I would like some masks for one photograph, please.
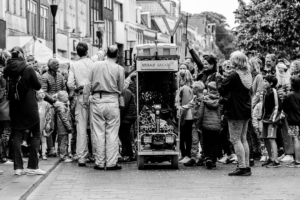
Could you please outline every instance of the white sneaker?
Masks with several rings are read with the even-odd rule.
[[[286,155],[281,161],[281,162],[285,162],[292,163],[294,160],[293,156],[289,155]]]
[[[47,160],[47,156],[45,155],[43,155],[42,158],[42,160]]]
[[[228,157],[225,155],[224,157],[219,160],[217,161],[221,163],[226,163],[226,161]]]
[[[189,162],[191,158],[190,158],[186,156],[180,161],[178,162],[183,164]]]
[[[46,171],[39,169],[34,169],[36,170],[32,169],[27,169],[27,175],[42,175],[46,174]]]
[[[235,154],[230,154],[232,155],[228,156],[228,159],[231,161],[237,161],[237,155]]]
[[[266,162],[268,160],[268,156],[263,155],[260,160],[260,162]]]
[[[14,162],[10,160],[8,160],[4,163],[2,164],[6,165],[10,165],[15,163]]]
[[[72,159],[68,158],[67,158],[62,162],[68,163],[74,161]]]
[[[278,161],[280,161],[287,155],[283,154],[279,157],[278,156]]]
[[[3,170],[0,170],[0,175],[3,175]]]
[[[18,176],[23,175],[27,174],[26,173],[23,169],[18,169],[16,170],[15,171],[15,175],[20,175]]]

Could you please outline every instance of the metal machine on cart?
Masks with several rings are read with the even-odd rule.
[[[176,78],[176,74],[178,71],[178,63],[179,57],[176,53],[177,47],[173,44],[157,43],[155,44],[149,44],[137,45],[137,55],[136,60],[137,72],[137,109],[138,113],[137,120],[137,136],[138,146],[137,161],[138,169],[144,169],[145,164],[163,161],[169,161],[173,169],[178,169],[179,144],[180,132],[179,125],[173,124],[171,120],[166,120],[169,118],[163,116],[166,110],[171,110],[169,104],[174,104],[171,106],[174,106],[176,88],[179,88]],[[159,80],[169,79],[169,82],[157,86]],[[151,86],[156,85],[159,91],[152,91],[156,89]],[[141,88],[142,82],[146,87]]]

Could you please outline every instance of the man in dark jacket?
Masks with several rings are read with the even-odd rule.
[[[30,130],[33,137],[31,141],[27,171],[27,174],[36,175],[42,175],[46,172],[38,168],[38,153],[40,142],[41,137],[39,119],[38,104],[35,95],[35,90],[40,90],[41,85],[38,79],[34,70],[31,66],[28,66],[26,61],[24,57],[24,52],[20,47],[16,47],[12,49],[12,59],[7,61],[7,66],[4,71],[4,77],[7,79],[14,79],[14,80],[20,76],[23,84],[28,88],[23,98],[19,100],[13,99],[10,100],[10,114],[12,129],[13,136],[14,156],[14,167],[16,175],[22,175],[26,173],[23,170],[23,162],[21,152],[21,145],[23,133],[26,130]]]
[[[119,161],[124,162],[129,162],[134,160],[133,157],[133,152],[132,145],[133,137],[130,132],[132,124],[135,122],[137,116],[136,115],[136,107],[135,98],[133,94],[130,90],[126,89],[122,90],[122,94],[124,97],[125,105],[124,109],[121,110],[121,123],[119,133],[119,137],[121,141],[122,145],[122,153],[123,159]]]

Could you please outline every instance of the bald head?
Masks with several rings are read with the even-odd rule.
[[[118,47],[116,45],[112,45],[108,47],[107,53],[107,57],[112,59],[116,59],[118,55]]]

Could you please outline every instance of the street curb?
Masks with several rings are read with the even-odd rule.
[[[58,158],[57,160],[52,167],[48,170],[46,174],[40,177],[38,181],[31,186],[19,199],[20,200],[26,200],[26,199],[40,184],[41,183],[45,180],[54,169],[58,166],[60,162]]]

